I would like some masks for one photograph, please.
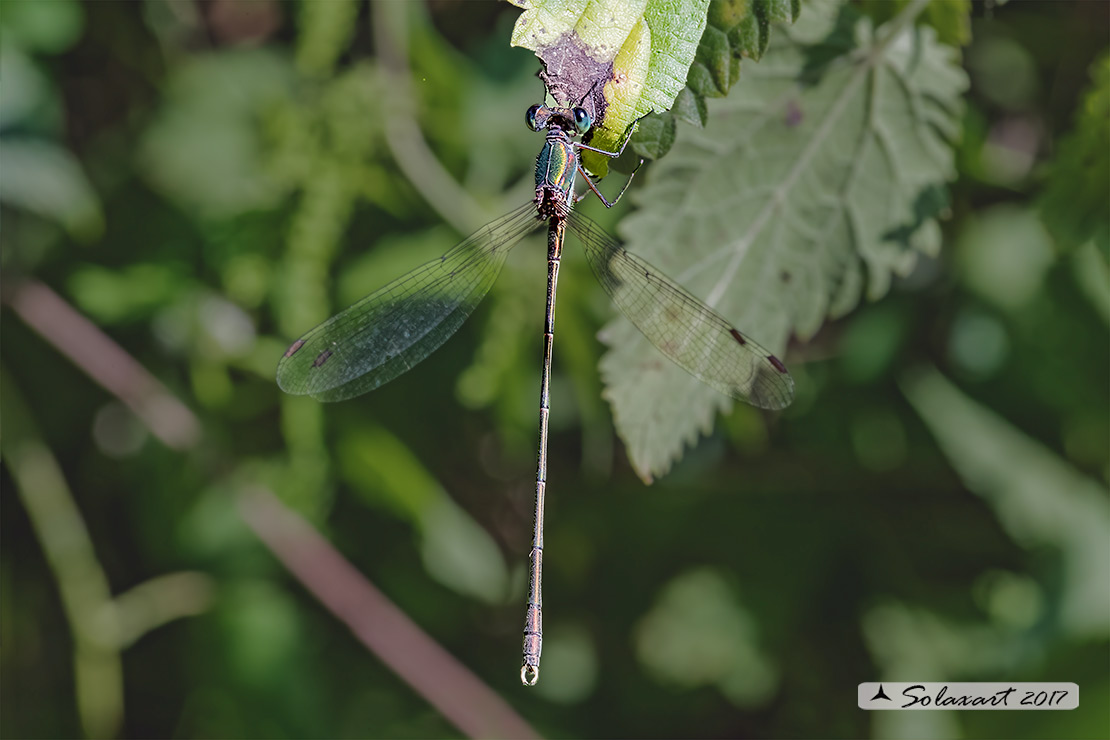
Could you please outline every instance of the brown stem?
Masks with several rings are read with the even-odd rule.
[[[27,279],[12,285],[4,285],[3,299],[27,324],[107,391],[117,397],[132,410],[154,436],[172,449],[183,451],[193,446],[199,438],[200,426],[193,412],[174,397],[154,376],[95,325],[44,284],[32,279]]]
[[[495,738],[536,738],[540,736],[504,700],[417,626],[395,605],[369,582],[306,522],[286,507],[269,491],[255,488],[240,495],[239,508],[248,525],[294,576],[339,619],[347,625],[359,640],[455,726],[469,737]]]

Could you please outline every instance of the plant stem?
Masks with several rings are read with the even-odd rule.
[[[170,394],[163,384],[90,321],[43,283],[28,279],[4,287],[3,298],[23,320],[29,326],[101,386],[131,409],[151,433],[171,449],[183,451],[192,447],[200,438],[200,425],[192,411]]]
[[[239,495],[239,508],[244,520],[277,558],[334,616],[349,627],[356,638],[463,733],[474,738],[537,738],[538,734],[507,702],[423,631],[306,522],[267,490],[255,488]]]
[[[74,675],[78,713],[85,734],[90,737],[110,737],[116,735],[121,725],[124,711],[122,666],[119,652],[101,616],[111,612],[111,596],[106,575],[98,561],[88,531],[56,460],[34,431],[29,414],[12,383],[5,375],[2,380],[4,402],[0,408],[3,414],[3,444],[0,451],[12,474],[18,494],[42,548],[48,565],[56,580],[74,644]]]
[[[410,11],[407,3],[389,2],[373,2],[371,6],[373,17],[374,43],[383,68],[387,98],[384,111],[386,141],[397,163],[405,175],[437,213],[460,233],[469,234],[489,220],[485,211],[442,165],[424,140],[414,114],[408,60],[407,37],[408,31],[406,14]]]

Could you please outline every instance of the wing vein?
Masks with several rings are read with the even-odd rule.
[[[705,304],[644,260],[630,253],[591,219],[576,211],[569,218],[569,229],[582,241],[588,261],[597,279],[620,311],[666,356],[695,377],[725,394],[762,408],[777,409],[790,405],[794,394],[793,381],[777,358],[738,330]]]
[[[510,249],[524,236],[541,225],[530,202],[478,230],[436,260],[427,263],[398,278],[314,328],[293,344],[279,363],[277,373],[278,385],[287,392],[330,401],[344,400],[376,388],[420,362],[452,336],[486,294],[499,273]]]

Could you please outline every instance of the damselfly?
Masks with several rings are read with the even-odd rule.
[[[571,208],[587,195],[575,195],[575,176],[581,171],[587,185],[608,208],[614,205],[603,197],[582,167],[578,152],[584,149],[617,158],[627,145],[631,129],[618,152],[609,152],[572,140],[589,132],[593,119],[583,107],[563,108],[535,105],[526,112],[526,124],[534,131],[546,131],[546,139],[537,159],[535,200],[488,224],[437,259],[401,277],[311,330],[291,345],[278,364],[277,383],[286,392],[332,402],[350,398],[376,388],[412,368],[441,345],[460,327],[494,283],[512,246],[544,223],[548,226],[547,291],[540,397],[538,458],[528,600],[523,641],[522,683],[533,686],[538,678],[542,639],[541,616],[541,578],[550,381],[557,281],[566,228],[579,238],[594,274],[617,307],[665,355],[695,377],[723,393],[761,408],[781,409],[793,401],[793,382],[782,362],[658,270],[626,250],[594,222]]]

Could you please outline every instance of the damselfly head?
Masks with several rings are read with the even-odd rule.
[[[536,104],[532,106],[526,111],[525,118],[526,125],[533,131],[539,131],[555,127],[560,129],[571,135],[586,135],[594,123],[590,114],[583,107],[565,108],[550,107]]]

